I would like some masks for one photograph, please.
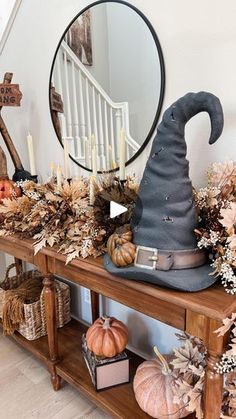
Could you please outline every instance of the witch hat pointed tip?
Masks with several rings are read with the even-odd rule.
[[[214,137],[212,138],[211,136],[209,139],[209,144],[211,145],[215,143],[218,139],[219,137],[218,138]]]

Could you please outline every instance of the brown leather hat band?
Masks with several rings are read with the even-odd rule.
[[[154,270],[164,270],[164,271],[180,269],[188,269],[197,267],[205,264],[206,260],[206,255],[204,251],[200,249],[180,250],[163,250],[141,246],[137,246],[135,259],[134,264],[137,267]]]

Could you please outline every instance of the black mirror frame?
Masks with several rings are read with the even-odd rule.
[[[156,113],[152,125],[146,138],[140,148],[125,164],[126,167],[136,159],[143,151],[147,145],[151,138],[154,132],[158,122],[163,104],[165,87],[166,80],[165,75],[165,70],[164,59],[160,43],[156,33],[153,27],[150,22],[144,14],[138,9],[134,6],[127,2],[122,0],[99,0],[92,3],[80,11],[73,19],[68,25],[61,38],[57,46],[54,56],[51,68],[49,80],[49,103],[51,119],[55,132],[60,143],[63,148],[64,148],[63,144],[56,132],[56,129],[53,122],[51,107],[51,101],[50,90],[52,75],[57,54],[60,47],[61,43],[64,38],[66,33],[75,20],[82,14],[87,10],[96,5],[104,3],[119,3],[127,6],[134,10],[144,21],[148,27],[152,35],[157,48],[160,64],[161,83],[160,90],[160,95],[159,99]],[[70,155],[70,158],[79,166],[83,169],[89,172],[92,172],[92,170],[84,166],[78,162]],[[118,171],[119,167],[115,168],[105,172],[110,173]],[[100,170],[98,173],[102,173]]]

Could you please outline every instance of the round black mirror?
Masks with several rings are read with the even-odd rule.
[[[123,1],[102,1],[90,5],[79,13],[67,27],[58,45],[53,61],[50,78],[50,107],[52,119],[57,136],[62,145],[68,150],[72,159],[84,169],[95,172],[99,172],[114,170],[120,166],[121,176],[125,166],[134,160],[142,151],[150,139],[157,124],[163,101],[165,81],[164,61],[159,41],[153,28],[145,16],[133,6]]]

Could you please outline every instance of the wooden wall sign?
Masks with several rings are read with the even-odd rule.
[[[0,107],[5,106],[20,106],[20,102],[22,97],[22,94],[19,89],[19,85],[17,84],[1,83],[0,86]]]
[[[52,86],[50,90],[50,100],[51,110],[54,111],[62,113],[64,112],[63,103],[61,97],[61,95],[55,91],[55,87]]]

